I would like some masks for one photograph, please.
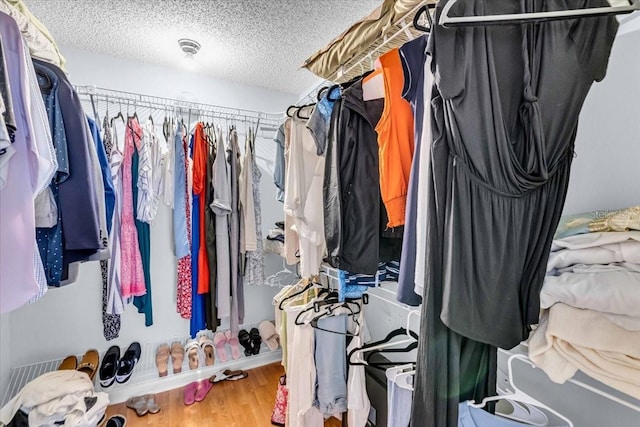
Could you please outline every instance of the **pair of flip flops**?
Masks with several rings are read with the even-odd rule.
[[[148,395],[138,396],[127,399],[126,404],[127,408],[134,410],[139,417],[141,417],[149,413],[154,414],[158,413],[161,409],[159,405],[155,401],[155,395],[150,394]]]
[[[214,342],[205,334],[199,334],[196,339],[192,339],[188,341],[185,347],[185,351],[188,359],[189,367],[192,370],[198,369],[202,358],[205,366],[211,366],[215,363]]]
[[[113,346],[108,349],[104,356],[100,369],[100,385],[104,388],[110,387],[115,382],[122,384],[127,382],[130,378],[141,356],[141,345],[137,342],[133,342],[121,357],[119,346]]]
[[[204,380],[190,383],[185,387],[184,394],[184,404],[188,406],[193,404],[196,402],[200,402],[204,400],[209,392],[213,386],[211,382]]]
[[[168,375],[168,368],[169,356],[172,360],[173,373],[176,374],[181,373],[185,354],[185,350],[182,344],[178,342],[173,342],[170,348],[168,344],[163,344],[157,349],[156,356],[156,364],[160,378]]]
[[[86,352],[81,359],[79,363],[76,356],[67,356],[62,362],[58,368],[58,370],[77,370],[86,373],[93,382],[99,365],[99,353],[93,349]]]
[[[249,374],[243,370],[230,370],[228,369],[221,372],[215,374],[209,378],[209,382],[214,383],[225,381],[235,381],[247,378]]]
[[[238,336],[240,343],[244,348],[244,354],[247,356],[255,355],[259,354],[262,341],[259,330],[256,328],[252,328],[249,333],[244,329],[239,331]]]
[[[226,349],[225,345],[228,344],[231,349],[231,357],[235,360],[239,359],[241,356],[239,345],[239,341],[238,337],[229,330],[223,332],[219,332],[215,334],[213,339],[213,343],[216,349],[219,358],[222,363],[227,362],[229,359]]]

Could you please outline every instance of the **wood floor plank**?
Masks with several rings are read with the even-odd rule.
[[[128,409],[124,403],[110,406],[107,411],[107,417],[116,414],[123,414],[127,419],[127,427],[142,427],[146,426],[163,427],[196,427],[213,426],[238,427],[267,427],[272,426],[270,420],[279,379],[283,372],[282,365],[276,363],[248,371],[250,376],[244,380],[234,381],[225,381],[215,384],[203,402],[197,403],[186,407],[183,402],[183,389],[177,389],[162,393],[156,395],[156,401],[163,409],[157,414],[138,417],[133,410]],[[334,417],[325,422],[325,427],[340,427],[341,423]]]

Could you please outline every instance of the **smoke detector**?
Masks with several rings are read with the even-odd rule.
[[[192,58],[196,54],[197,54],[201,47],[200,43],[194,40],[184,38],[177,41],[180,47],[185,54],[187,58]]]

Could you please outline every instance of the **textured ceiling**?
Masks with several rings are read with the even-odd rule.
[[[173,67],[185,67],[186,60],[177,43],[179,38],[192,38],[201,43],[202,47],[195,60],[195,71],[213,77],[298,94],[309,88],[318,79],[309,72],[298,68],[302,61],[379,5],[383,0],[207,0],[86,0],[82,1],[60,0],[26,0],[25,4],[48,28],[59,45],[74,47],[137,61]]]

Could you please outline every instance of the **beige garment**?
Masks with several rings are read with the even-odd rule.
[[[557,383],[563,383],[574,375],[578,369],[607,385],[628,394],[636,399],[640,399],[640,332],[626,330],[612,323],[597,311],[578,309],[558,302],[542,314],[538,329],[533,332],[529,340],[529,358],[546,372],[550,379]]]
[[[240,220],[242,232],[241,233],[242,238],[240,242],[240,251],[243,255],[248,251],[257,251],[257,238],[256,219],[253,188],[253,184],[252,155],[250,138],[248,136],[245,143],[245,148],[241,171],[239,178],[239,194],[242,213]]]
[[[302,67],[323,78],[328,79],[338,70],[340,66],[367,49],[392,26],[401,18],[421,4],[423,0],[384,0],[382,4],[367,16],[355,23],[343,33],[330,42],[327,46],[315,53],[305,61]],[[395,47],[392,41],[386,45],[387,50]]]
[[[29,48],[29,52],[31,57],[53,64],[60,67],[60,58],[52,42],[41,33],[31,22],[28,17],[24,15],[17,9],[4,1],[0,1],[0,11],[10,16],[17,24]]]
[[[65,70],[66,59],[62,55],[53,37],[48,30],[44,24],[34,16],[26,6],[23,0],[6,0],[6,2],[10,4],[16,8],[19,12],[27,18],[32,25],[34,27],[47,39],[50,41],[54,48],[58,58],[59,65],[61,69]]]
[[[599,218],[592,221],[588,224],[588,228],[592,232],[619,231],[640,230],[640,206],[633,207],[612,212],[607,215],[603,218]]]
[[[299,240],[297,232],[293,230],[294,224],[294,218],[285,212],[284,217],[284,229],[285,241],[284,245],[285,259],[288,265],[293,265],[298,263]],[[285,149],[284,153],[285,157],[285,183],[288,182],[290,146],[291,138],[291,119],[287,119],[285,122]],[[287,189],[285,185],[285,199]]]

